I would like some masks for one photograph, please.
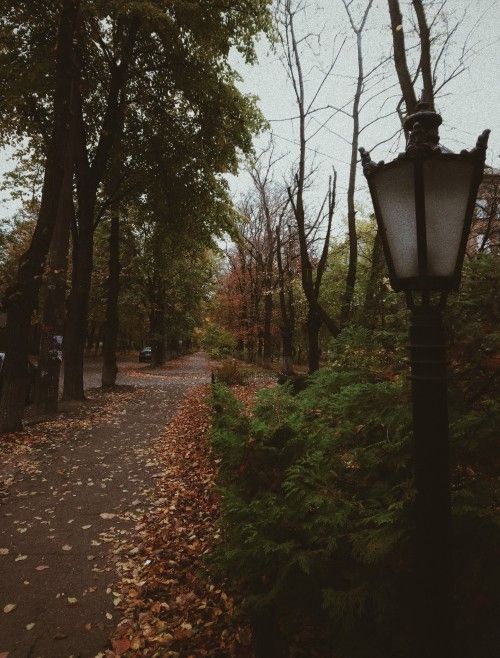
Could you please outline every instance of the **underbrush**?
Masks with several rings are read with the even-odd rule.
[[[220,462],[219,482],[222,493],[222,539],[213,556],[214,568],[238,587],[253,622],[257,656],[291,656],[295,658],[413,658],[412,532],[411,511],[414,493],[411,466],[410,394],[406,380],[392,367],[379,367],[387,358],[382,354],[377,364],[356,360],[357,370],[344,368],[349,361],[336,354],[337,370],[325,369],[310,377],[306,390],[294,395],[289,384],[259,392],[253,408],[248,413],[224,384],[213,386],[213,445]],[[498,648],[494,611],[500,585],[497,563],[500,536],[498,520],[498,485],[495,473],[496,433],[500,418],[500,405],[484,390],[473,397],[456,385],[451,394],[451,428],[453,459],[454,568],[456,635],[455,658],[493,658]]]
[[[221,365],[216,369],[215,374],[216,381],[230,386],[235,385],[243,385],[247,383],[250,376],[250,369],[240,362],[234,359],[227,359],[221,363]]]

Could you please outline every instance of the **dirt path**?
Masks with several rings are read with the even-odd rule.
[[[177,361],[161,373],[130,365],[121,376],[120,384],[133,384],[139,388],[115,394],[108,412],[80,425],[67,440],[48,442],[35,449],[30,456],[36,465],[30,474],[18,472],[8,494],[0,504],[0,657],[17,658],[92,658],[106,649],[109,635],[119,619],[114,603],[115,596],[110,586],[116,576],[109,559],[113,544],[110,535],[127,534],[148,503],[148,491],[153,485],[158,468],[147,458],[147,447],[159,437],[188,390],[209,380],[208,363],[203,355],[198,354]]]

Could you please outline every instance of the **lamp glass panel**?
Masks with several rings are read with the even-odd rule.
[[[424,178],[428,268],[428,275],[433,276],[449,277],[454,274],[463,233],[468,201],[474,174],[474,163],[460,156],[432,158],[424,162]]]
[[[380,170],[374,176],[374,183],[379,207],[396,276],[401,278],[418,276],[417,244],[415,206],[414,165],[411,161],[401,161]]]

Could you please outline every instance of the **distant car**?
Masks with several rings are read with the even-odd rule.
[[[152,355],[152,348],[150,347],[145,347],[139,351],[139,362],[147,362],[151,361]]]

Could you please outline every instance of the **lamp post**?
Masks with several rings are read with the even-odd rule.
[[[479,185],[482,180],[489,130],[480,136],[474,149],[455,154],[440,145],[438,129],[443,120],[423,101],[418,104],[416,113],[407,117],[405,124],[408,140],[406,151],[389,163],[374,163],[365,149],[360,149],[364,173],[367,179],[388,267],[390,282],[395,291],[404,292],[411,315],[410,338],[415,484],[416,488],[415,527],[416,654],[420,658],[452,658],[452,539],[450,493],[449,450],[445,342],[441,315],[448,293],[459,288],[465,251]]]

